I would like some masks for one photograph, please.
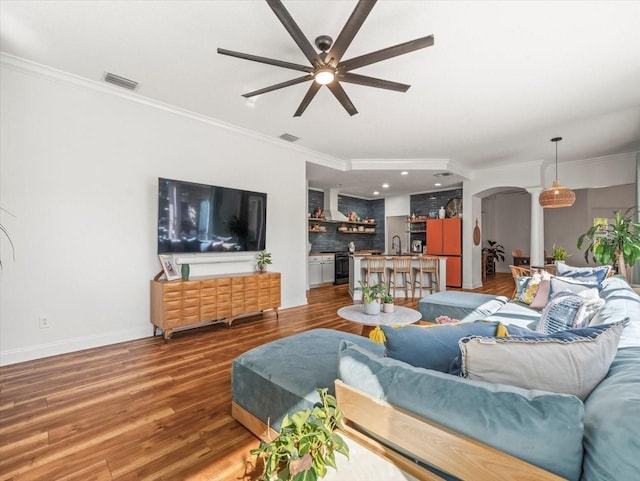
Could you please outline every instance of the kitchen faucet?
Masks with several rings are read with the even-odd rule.
[[[391,249],[396,248],[396,254],[399,255],[401,255],[401,240],[400,236],[396,235],[395,234],[392,238],[392,244]],[[395,242],[396,237],[398,240],[398,246],[396,247]]]

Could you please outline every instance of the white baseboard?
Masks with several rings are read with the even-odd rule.
[[[0,366],[8,365],[82,350],[109,345],[117,343],[139,339],[152,336],[152,327],[150,323],[148,327],[102,334],[93,336],[88,336],[61,340],[59,341],[3,351],[0,351]]]

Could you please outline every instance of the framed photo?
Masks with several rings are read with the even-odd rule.
[[[181,273],[178,268],[172,255],[162,254],[158,256],[163,269],[164,273],[168,281],[176,280],[181,278]]]

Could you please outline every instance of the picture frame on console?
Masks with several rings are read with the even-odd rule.
[[[158,257],[162,266],[165,275],[168,281],[176,280],[181,278],[181,273],[178,269],[173,256],[165,254],[159,254]]]

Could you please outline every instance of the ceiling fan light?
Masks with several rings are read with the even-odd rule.
[[[321,85],[325,85],[331,83],[335,78],[335,74],[333,70],[329,68],[320,68],[315,71],[315,81]]]

